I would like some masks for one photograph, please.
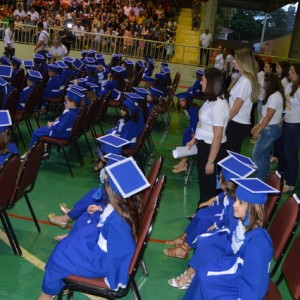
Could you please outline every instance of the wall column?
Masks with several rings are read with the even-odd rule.
[[[298,7],[295,19],[294,27],[292,36],[291,41],[289,53],[289,57],[292,58],[296,59],[300,59],[300,7]]]
[[[205,28],[209,28],[210,33],[213,35],[214,35],[214,31],[216,15],[217,12],[218,0],[210,0],[207,2],[202,2],[202,22],[201,26],[202,30],[201,34]]]

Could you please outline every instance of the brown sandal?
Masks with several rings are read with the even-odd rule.
[[[182,235],[177,238],[173,240],[165,241],[165,244],[171,246],[175,247],[180,245],[184,243],[185,241],[186,234],[184,232]]]
[[[164,249],[163,251],[166,256],[173,258],[177,258],[182,259],[184,260],[188,258],[189,252],[191,249],[185,241],[184,243],[179,246],[175,247],[176,248],[172,248]],[[183,254],[179,254],[178,251],[180,249],[183,251],[179,251],[185,253]]]

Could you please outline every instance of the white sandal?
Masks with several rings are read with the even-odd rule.
[[[168,284],[173,287],[180,289],[188,289],[189,286],[195,274],[188,274],[186,269],[186,271],[185,272],[176,278],[171,278],[173,279],[168,280]]]

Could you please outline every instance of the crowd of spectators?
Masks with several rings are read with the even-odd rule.
[[[53,33],[59,32],[63,37],[69,30],[72,34],[72,46],[76,49],[89,49],[93,48],[98,51],[110,53],[117,50],[125,54],[137,53],[141,56],[151,54],[157,58],[164,52],[164,58],[171,58],[173,54],[175,37],[177,24],[175,20],[178,14],[179,6],[176,1],[125,1],[115,0],[111,1],[73,0],[66,0],[58,1],[50,0],[46,1],[34,0],[26,11],[25,3],[15,3],[15,5],[7,5],[1,16],[4,28],[7,20],[11,18],[15,19],[16,32],[15,41],[27,42],[30,36],[32,36],[33,27],[25,25],[35,25],[39,22],[43,22],[45,28],[49,29]],[[163,47],[158,43],[150,43],[152,46],[147,45],[147,41],[142,41],[146,40],[163,42],[167,42],[167,46]],[[104,35],[112,35],[112,38],[101,36]],[[131,39],[132,38],[144,39],[141,41]],[[121,39],[116,39],[116,37],[125,37]],[[144,53],[149,51],[153,53]]]

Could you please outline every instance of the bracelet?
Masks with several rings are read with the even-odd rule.
[[[208,164],[214,164],[214,161],[207,161]]]

